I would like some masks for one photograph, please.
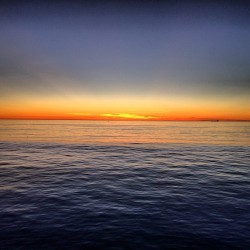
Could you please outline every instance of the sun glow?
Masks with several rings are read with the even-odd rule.
[[[134,114],[124,113],[119,113],[117,114],[101,114],[102,117],[117,118],[133,119],[152,119],[156,117],[152,116],[147,116]]]

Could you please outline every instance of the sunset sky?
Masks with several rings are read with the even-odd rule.
[[[0,9],[0,118],[55,119],[158,120],[250,120],[250,22],[249,7],[243,3],[199,4],[192,2],[175,4],[175,0],[167,4],[162,1],[127,1],[127,3],[89,1],[84,4],[77,2],[56,2],[37,5],[31,2],[24,4],[19,3],[2,5]]]

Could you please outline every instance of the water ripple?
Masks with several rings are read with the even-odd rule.
[[[82,248],[101,249],[138,249],[195,248],[245,249],[250,247],[250,234],[249,230],[250,218],[250,203],[249,199],[250,187],[249,175],[250,151],[248,146],[191,145],[187,144],[133,144],[129,145],[26,143],[2,142],[0,146],[1,150],[0,171],[0,233],[1,249],[56,249],[78,249]]]

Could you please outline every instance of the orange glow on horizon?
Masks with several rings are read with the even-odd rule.
[[[152,121],[180,121],[221,120],[250,121],[249,102],[248,98],[235,99],[231,100],[225,99],[213,99],[195,98],[175,97],[171,96],[165,97],[160,97],[110,96],[101,96],[97,97],[89,96],[72,96],[60,97],[56,96],[46,97],[33,97],[27,96],[27,98],[16,98],[0,100],[0,119],[22,119],[75,120],[115,120],[119,121],[124,120],[133,121],[131,120]]]
[[[36,114],[38,115],[31,114],[9,115],[1,116],[0,119],[10,119],[45,120],[90,120],[111,121],[167,121],[212,121],[216,120],[225,121],[250,121],[250,119],[246,119],[245,117],[235,116],[226,116],[210,115],[197,117],[183,116],[176,116],[172,115],[166,116],[150,116],[146,115],[134,114],[120,113],[122,114],[103,114],[95,115],[87,114],[89,115],[83,114],[85,115],[79,114],[78,115],[72,114]]]

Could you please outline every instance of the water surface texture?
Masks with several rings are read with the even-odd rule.
[[[0,249],[188,249],[250,249],[250,169],[250,123],[228,122],[109,122],[75,121],[6,121],[0,121]]]

